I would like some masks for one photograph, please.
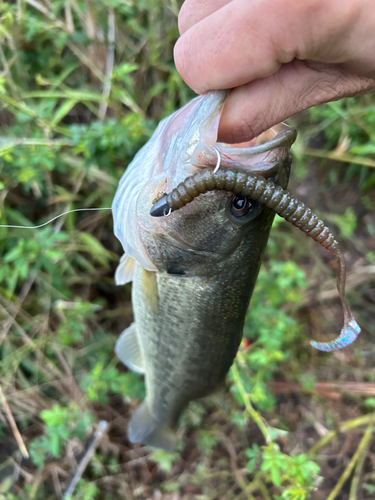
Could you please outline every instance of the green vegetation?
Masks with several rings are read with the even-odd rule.
[[[330,224],[342,242],[349,268],[348,298],[364,333],[353,347],[331,356],[314,352],[307,341],[337,335],[342,321],[330,255],[280,219],[276,220],[244,330],[244,339],[224,393],[190,405],[181,421],[179,453],[171,454],[128,444],[125,431],[130,414],[144,396],[143,378],[126,370],[114,356],[114,345],[122,330],[132,322],[129,286],[115,287],[113,276],[122,249],[113,234],[110,211],[71,213],[38,230],[0,227],[0,500],[50,500],[63,496],[101,419],[111,426],[93,453],[70,500],[100,500],[162,498],[249,500],[259,499],[308,500],[318,488],[321,498],[368,499],[375,492],[375,481],[370,461],[374,400],[373,346],[374,296],[375,96],[364,96],[322,106],[295,119],[301,133],[294,149],[295,165],[290,188]],[[194,94],[182,83],[173,65],[172,48],[178,35],[176,17],[180,3],[145,0],[29,0],[0,3],[0,225],[38,225],[69,209],[110,206],[121,175],[139,148],[147,141],[159,120],[189,101]]]

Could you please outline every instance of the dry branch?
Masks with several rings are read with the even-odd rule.
[[[79,464],[77,469],[64,495],[63,499],[68,499],[72,495],[77,484],[88,464],[95,451],[96,448],[106,432],[108,428],[108,423],[105,421],[100,421],[97,429],[92,440]]]
[[[10,409],[6,398],[0,385],[0,399],[2,404],[9,423],[20,450],[22,454],[25,458],[29,458],[29,455],[21,435],[18,429],[17,425],[13,416]]]

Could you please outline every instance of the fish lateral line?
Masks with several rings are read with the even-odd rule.
[[[344,258],[338,242],[323,221],[309,208],[286,190],[259,174],[226,168],[219,168],[215,167],[197,171],[193,175],[188,177],[169,193],[152,205],[150,212],[151,217],[160,217],[167,216],[186,205],[202,194],[215,190],[223,190],[251,198],[267,207],[298,228],[322,246],[337,258],[337,287],[344,314],[344,325],[338,337],[330,342],[310,342],[313,347],[324,352],[329,352],[341,349],[353,343],[361,331],[345,299],[345,287],[346,267]]]

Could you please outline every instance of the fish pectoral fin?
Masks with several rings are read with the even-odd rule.
[[[135,267],[136,263],[135,259],[124,253],[121,258],[118,266],[115,273],[115,281],[116,285],[124,285],[132,281],[134,277]]]
[[[176,435],[171,428],[160,423],[153,414],[150,409],[146,398],[138,407],[133,414],[128,426],[128,438],[131,443],[137,443],[139,442],[154,447],[163,449],[168,452],[174,452],[176,449]]]
[[[118,357],[127,367],[133,371],[140,373],[144,373],[144,363],[137,332],[136,324],[134,321],[128,328],[123,331],[118,340],[115,347],[115,352]]]

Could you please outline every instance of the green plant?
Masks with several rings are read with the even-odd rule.
[[[201,448],[203,455],[209,458],[212,456],[214,447],[218,444],[219,438],[217,433],[217,429],[213,428],[212,430],[202,430],[198,431],[197,441],[197,445]]]
[[[103,362],[98,362],[93,368],[90,373],[84,376],[81,382],[81,387],[85,390],[88,400],[93,401],[108,402],[107,392],[109,392],[122,394],[132,398],[144,399],[145,393],[143,378],[137,374],[132,372],[120,373],[118,369],[112,365],[105,367],[104,366]]]
[[[300,335],[301,327],[296,320],[289,315],[282,309],[283,305],[297,303],[300,297],[301,292],[306,286],[305,274],[299,267],[292,262],[285,263],[270,259],[266,267],[262,267],[258,278],[257,285],[246,319],[243,335],[251,340],[251,347],[241,354],[241,366],[240,377],[243,385],[253,402],[262,409],[272,409],[274,400],[267,388],[266,383],[271,378],[273,373],[279,370],[281,363],[287,361],[291,357],[293,341]],[[238,401],[243,402],[234,384],[231,389]]]
[[[34,439],[30,446],[30,454],[33,461],[38,467],[43,467],[47,455],[49,454],[56,458],[60,457],[66,443],[71,438],[76,437],[81,440],[87,435],[87,431],[91,428],[91,424],[94,422],[94,418],[90,410],[83,410],[75,404],[71,402],[68,406],[62,407],[56,404],[51,410],[43,410],[40,416],[46,426],[46,432],[42,437]]]
[[[369,156],[375,155],[374,140],[374,126],[375,106],[371,96],[364,96],[359,99],[345,99],[310,109],[311,122],[316,126],[312,127],[311,134],[314,135],[318,132],[323,131],[326,138],[325,150],[336,148],[335,158],[350,164],[345,171],[345,181],[349,182],[354,178],[358,178],[358,184],[361,189],[367,189],[375,184],[375,172],[369,167],[371,160],[367,161]],[[332,169],[330,175],[332,187],[338,181],[338,171]],[[319,157],[324,158],[324,153]],[[361,167],[361,158],[363,162]]]
[[[160,449],[157,449],[152,452],[151,457],[152,461],[153,461],[158,464],[158,466],[162,471],[166,472],[170,472],[174,463],[179,459],[179,453],[170,453]]]
[[[100,490],[97,485],[91,482],[81,479],[78,483],[74,495],[65,496],[67,500],[92,500],[96,498]]]

